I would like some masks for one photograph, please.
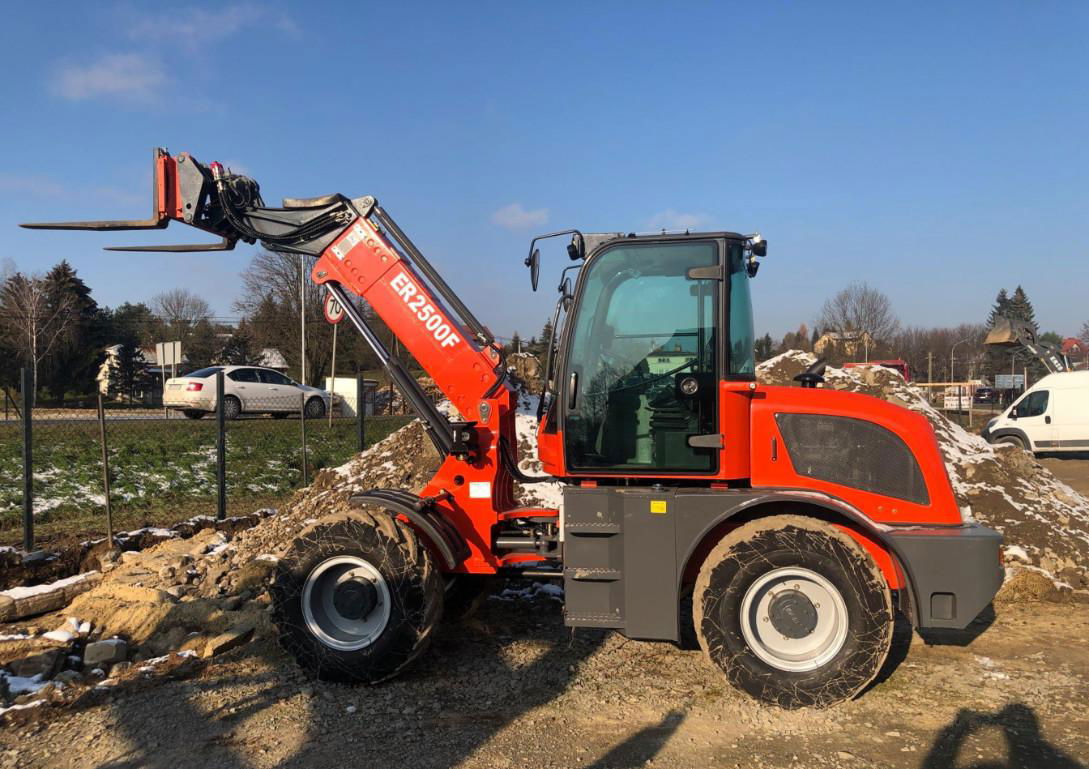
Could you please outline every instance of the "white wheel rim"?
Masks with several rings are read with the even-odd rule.
[[[797,567],[783,567],[768,572],[756,580],[746,591],[741,604],[741,630],[747,645],[760,660],[776,669],[793,672],[811,671],[823,666],[837,655],[846,641],[848,629],[848,613],[842,595],[825,577],[808,569]]]
[[[302,593],[302,608],[305,622],[310,632],[326,646],[341,651],[355,651],[369,646],[383,633],[390,618],[391,604],[389,588],[383,576],[373,565],[361,558],[353,556],[338,556],[326,560],[316,566],[307,577]],[[337,592],[350,582],[356,582],[373,588],[373,606],[362,616],[354,616],[353,612],[344,613],[337,604]]]

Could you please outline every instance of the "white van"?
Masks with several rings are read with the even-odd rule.
[[[1033,452],[1089,452],[1089,371],[1052,373],[1042,378],[1003,413],[989,422],[981,435],[990,442],[1016,445]]]

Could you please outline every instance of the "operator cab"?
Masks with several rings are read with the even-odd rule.
[[[719,381],[754,381],[753,322],[749,283],[767,246],[762,238],[727,232],[645,235],[575,235],[568,253],[583,260],[573,295],[560,297],[569,314],[548,365],[547,412],[542,438],[551,433],[555,439],[542,442],[542,459],[568,476],[720,476],[723,439],[722,401]],[[563,456],[546,457],[550,450]]]

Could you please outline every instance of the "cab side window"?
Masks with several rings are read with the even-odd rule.
[[[1019,417],[1031,417],[1043,415],[1047,410],[1049,399],[1049,392],[1044,390],[1031,393],[1017,406],[1017,413]]]

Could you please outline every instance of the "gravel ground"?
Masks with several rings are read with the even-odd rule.
[[[698,652],[684,652],[670,645],[635,642],[609,632],[571,632],[562,626],[559,603],[547,598],[518,602],[492,597],[475,619],[445,628],[421,663],[401,678],[371,688],[308,682],[270,640],[218,657],[185,680],[124,680],[100,702],[76,709],[43,710],[34,722],[0,729],[0,767],[40,767],[334,767],[745,767],[1041,767],[1067,769],[1089,763],[1089,609],[1075,604],[998,604],[996,618],[930,645],[902,628],[882,680],[853,702],[828,710],[783,711],[760,706],[731,689]]]

